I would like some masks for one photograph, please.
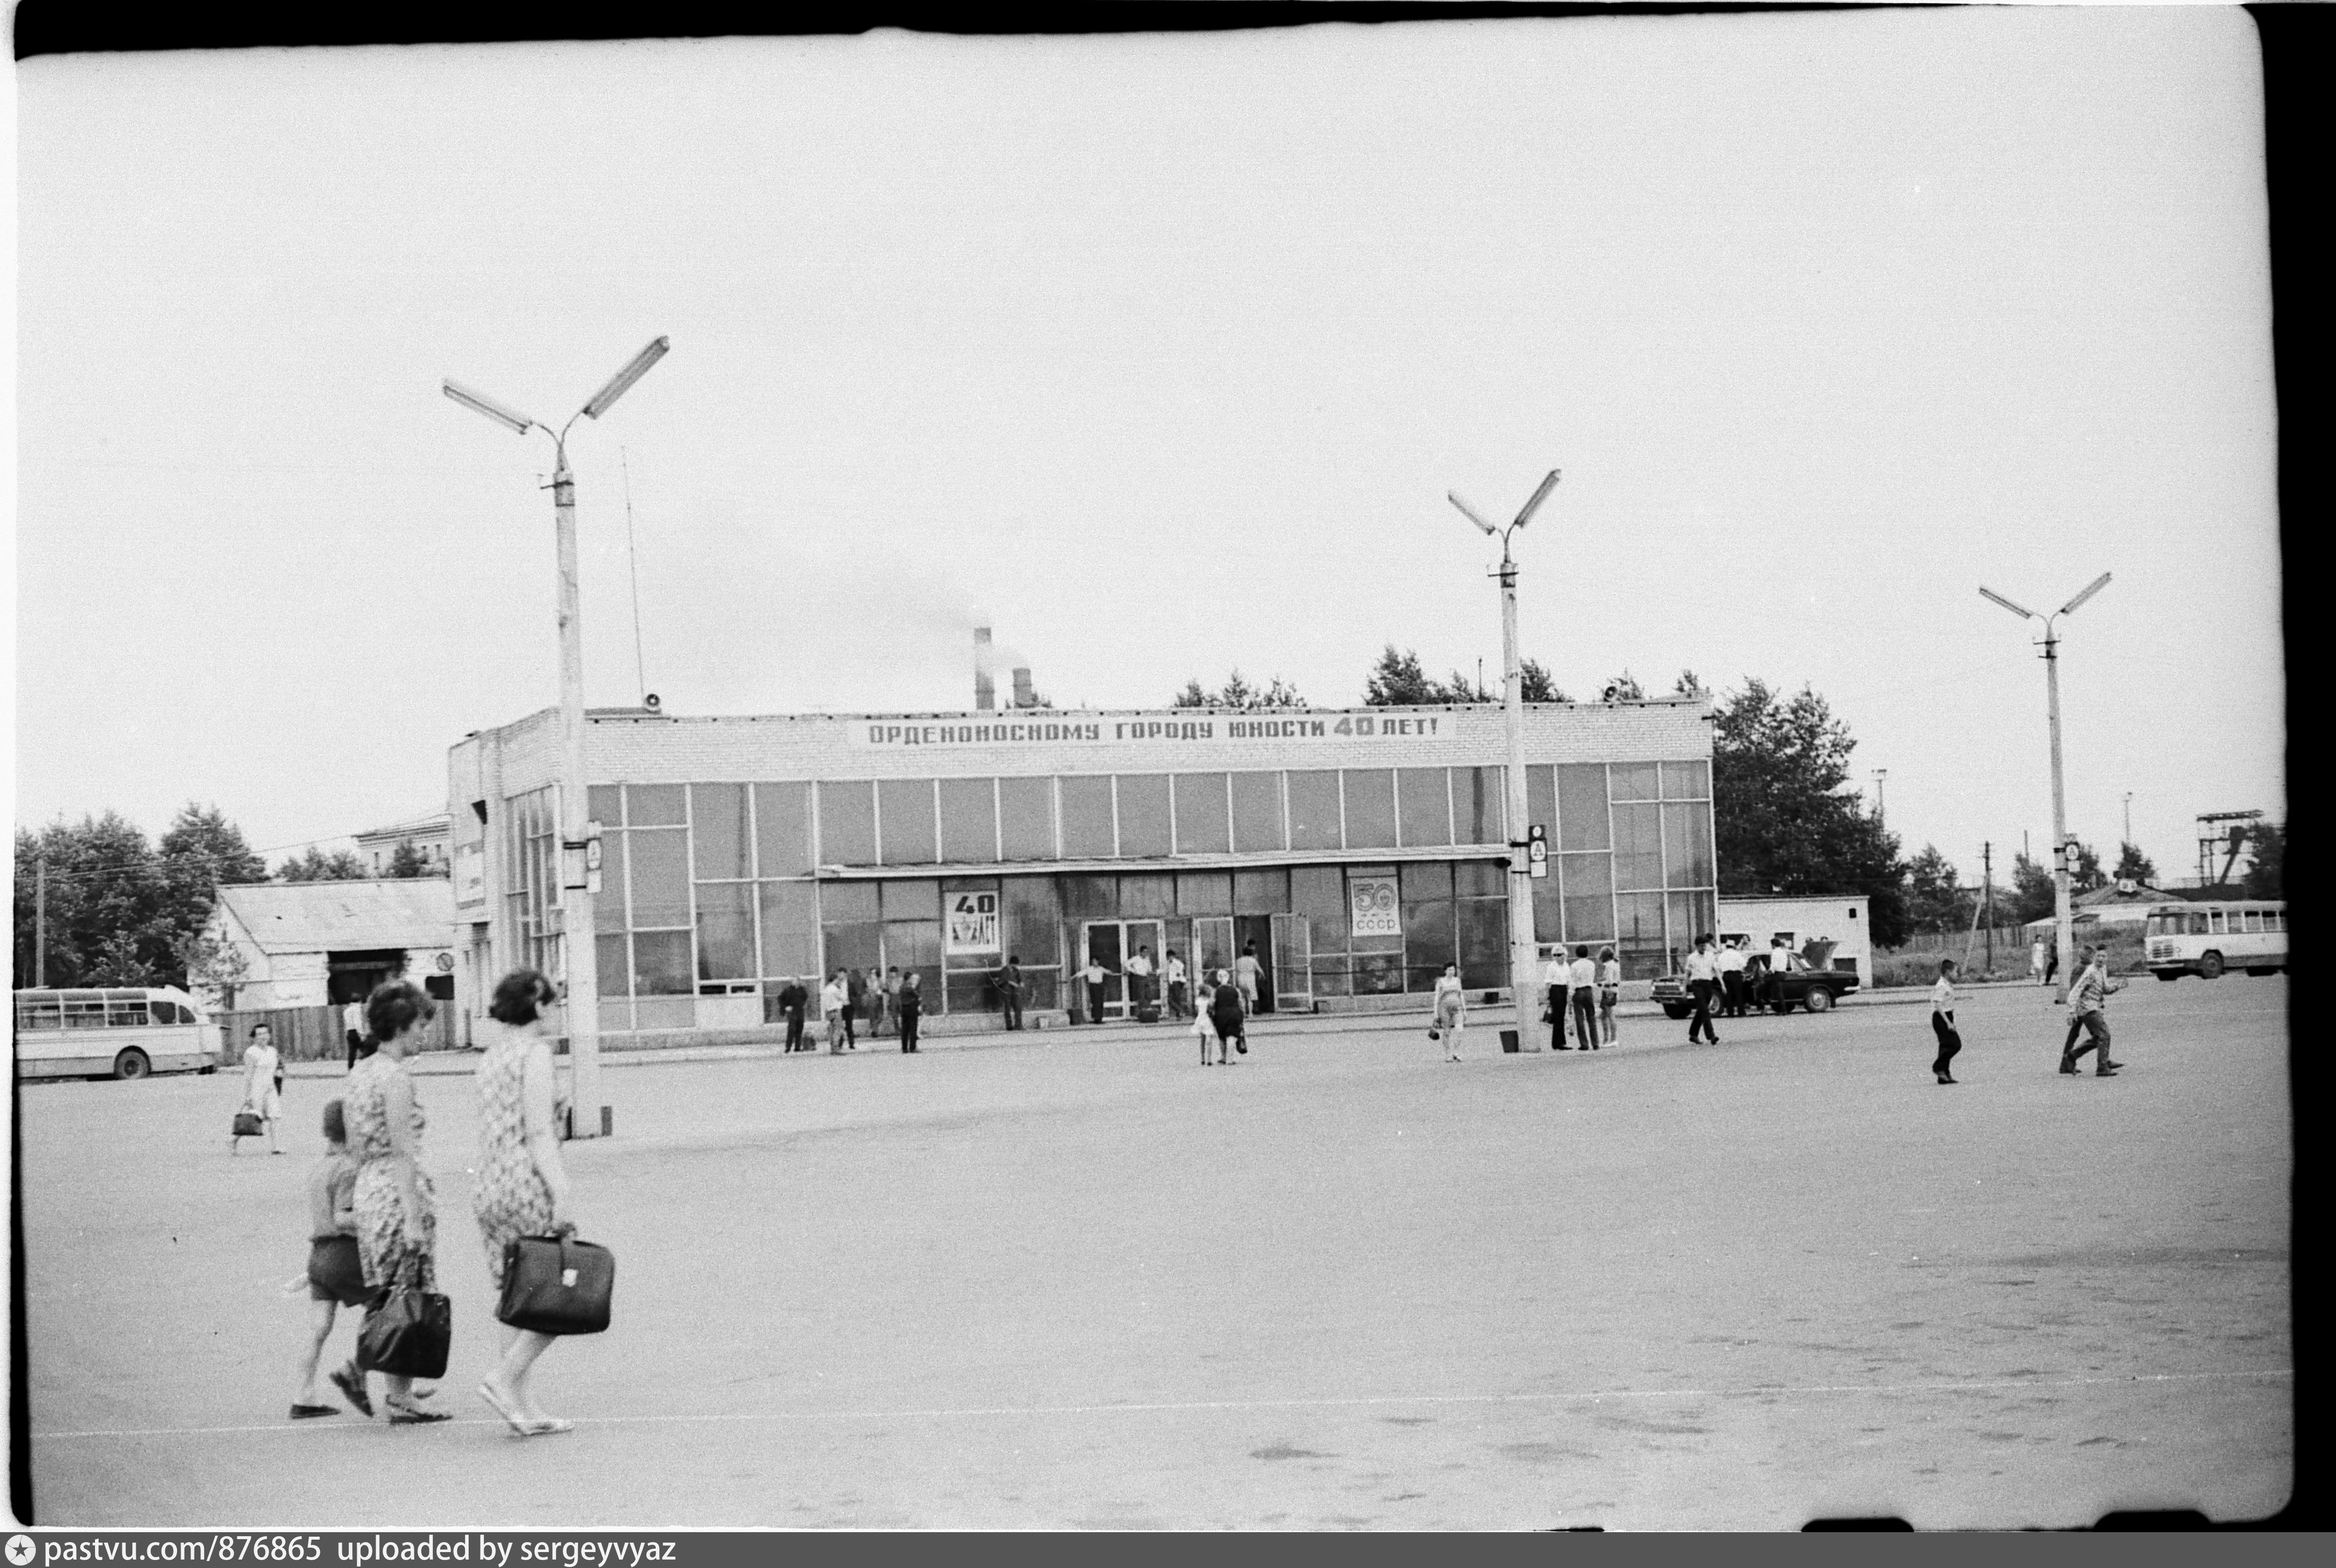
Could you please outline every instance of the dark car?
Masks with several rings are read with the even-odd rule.
[[[1854,969],[1809,969],[1779,974],[1765,971],[1747,975],[1754,1005],[1784,1015],[1798,1008],[1812,1013],[1827,1012],[1841,997],[1856,991],[1859,977]],[[1673,1019],[1686,1019],[1693,1013],[1693,1005],[1683,975],[1668,975],[1654,981],[1650,997]]]

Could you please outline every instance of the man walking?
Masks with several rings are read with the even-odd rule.
[[[1578,1049],[1600,1050],[1601,1029],[1597,1015],[1597,967],[1586,944],[1577,944],[1569,973],[1569,989]]]
[[[1745,1016],[1745,970],[1749,956],[1741,944],[1746,939],[1729,937],[1724,939],[1718,959],[1722,991],[1722,1015],[1734,1018]]]
[[[1187,969],[1176,950],[1167,950],[1163,973],[1170,1015],[1173,1018],[1181,1019],[1192,1016],[1189,1003]]]
[[[2123,988],[2123,983],[2110,980],[2106,972],[2106,951],[2088,949],[2088,961],[2072,986],[2069,1005],[2076,1024],[2080,1025],[2090,1037],[2084,1045],[2071,1049],[2065,1046],[2060,1072],[2076,1076],[2078,1060],[2088,1053],[2098,1052],[2096,1076],[2114,1076],[2122,1066],[2110,1058],[2110,1033],[2105,1017],[2106,996]]]
[[[1001,1001],[1004,1027],[1008,1030],[1017,1030],[1023,1027],[1023,1000],[1025,987],[1019,966],[1018,955],[1012,955],[1006,965],[998,972],[994,982]]]
[[[1939,968],[1939,978],[1932,990],[1932,1022],[1939,1047],[1932,1068],[1940,1085],[1944,1086],[1959,1082],[1952,1076],[1950,1066],[1952,1057],[1959,1053],[1961,1044],[1954,1021],[1956,997],[1952,979],[1958,966],[1952,959],[1942,959]]]
[[[349,1001],[342,1009],[341,1019],[345,1032],[348,1067],[353,1070],[362,1053],[362,1043],[367,1027],[363,998]]]
[[[1696,937],[1694,950],[1685,959],[1689,989],[1694,1000],[1694,1011],[1691,1019],[1688,1043],[1696,1043],[1700,1034],[1711,1046],[1719,1043],[1711,1022],[1711,1008],[1718,989],[1718,969],[1717,959],[1711,950],[1712,938],[1708,933]]]
[[[1543,980],[1546,989],[1545,1003],[1552,1027],[1551,1048],[1554,1051],[1565,1051],[1572,1048],[1565,1042],[1568,1025],[1568,995],[1571,985],[1571,968],[1561,943],[1552,947],[1543,972]]]

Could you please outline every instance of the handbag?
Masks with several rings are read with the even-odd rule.
[[[256,1111],[247,1108],[235,1112],[232,1126],[232,1135],[238,1138],[246,1136],[261,1136],[264,1132],[264,1124]]]
[[[377,1296],[364,1320],[355,1354],[359,1369],[410,1378],[434,1378],[444,1375],[451,1346],[451,1303],[447,1296],[414,1288],[391,1287]]]
[[[610,1322],[614,1267],[613,1254],[608,1249],[565,1235],[531,1235],[512,1238],[505,1246],[502,1290],[496,1315],[499,1321],[515,1328],[554,1336],[591,1334],[605,1331]]]
[[[1442,1037],[1442,1031],[1437,1026],[1432,1025],[1427,1028],[1427,1037],[1432,1041],[1440,1040]]]

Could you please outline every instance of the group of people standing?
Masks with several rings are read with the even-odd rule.
[[[308,1178],[310,1335],[301,1356],[290,1416],[303,1420],[338,1413],[319,1397],[317,1372],[339,1306],[370,1307],[394,1290],[436,1290],[437,1195],[422,1157],[427,1119],[406,1061],[424,1041],[436,1005],[419,986],[395,979],[378,987],[363,1004],[363,1033],[342,1094],[323,1108],[327,1153]],[[479,1159],[472,1205],[492,1283],[501,1287],[507,1245],[519,1237],[570,1232],[576,1226],[570,1184],[560,1154],[556,1086],[546,1013],[559,999],[553,984],[538,971],[521,969],[499,982],[489,1008],[492,1032],[477,1066]],[[570,1430],[573,1423],[547,1416],[534,1401],[530,1372],[553,1336],[504,1325],[500,1357],[476,1392],[520,1436],[544,1436]],[[406,1377],[384,1374],[383,1414],[392,1425],[432,1424],[452,1417],[423,1404],[433,1392]],[[369,1375],[353,1357],[327,1378],[351,1407],[370,1418],[375,1413]]]
[[[1166,950],[1163,960],[1156,963],[1147,944],[1114,969],[1092,952],[1076,975],[1084,992],[1086,1020],[1091,1026],[1104,1023],[1109,978],[1124,978],[1129,1018],[1143,1021],[1173,1021],[1198,1017],[1184,960],[1176,950]],[[1245,1017],[1260,1010],[1263,969],[1253,942],[1247,944],[1230,968],[1202,974],[1203,988],[1231,984]],[[1165,1019],[1157,1008],[1161,985],[1165,987]],[[1075,1002],[1071,1008],[1072,1021],[1076,1022],[1080,1009]],[[1216,1006],[1211,990],[1210,1010]]]
[[[1552,1027],[1552,1050],[1597,1050],[1619,1040],[1615,1014],[1622,975],[1613,947],[1603,947],[1594,961],[1586,944],[1576,944],[1570,962],[1562,945],[1553,948],[1544,969],[1545,1003],[1544,1018]],[[1566,1043],[1569,1015],[1575,1044]]]

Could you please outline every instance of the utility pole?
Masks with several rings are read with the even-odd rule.
[[[1507,759],[1504,785],[1508,862],[1510,977],[1522,1044],[1531,1037],[1526,1009],[1539,978],[1529,852],[1528,813],[1523,718],[1522,677],[1517,633],[1517,569],[1511,549],[1511,536],[1525,525],[1560,480],[1560,472],[1552,469],[1505,531],[1487,521],[1454,493],[1447,498],[1485,534],[1501,538],[1504,551],[1496,573],[1502,587]]]
[[[1877,823],[1886,829],[1886,812],[1883,791],[1888,769],[1874,769],[1871,773],[1876,785],[1876,813]]]
[[[1993,961],[1992,938],[1993,929],[1991,908],[1991,842],[1983,842],[1983,881],[1982,909],[1985,912],[1986,929],[1986,965],[1988,971],[1991,973]]]
[[[36,905],[34,974],[35,989],[45,989],[45,856],[42,855],[36,861]]]
[[[2128,844],[2133,842],[2130,818],[2130,807],[2133,797],[2133,792],[2127,791],[2123,795],[2124,813],[2124,833],[2123,842]]]

